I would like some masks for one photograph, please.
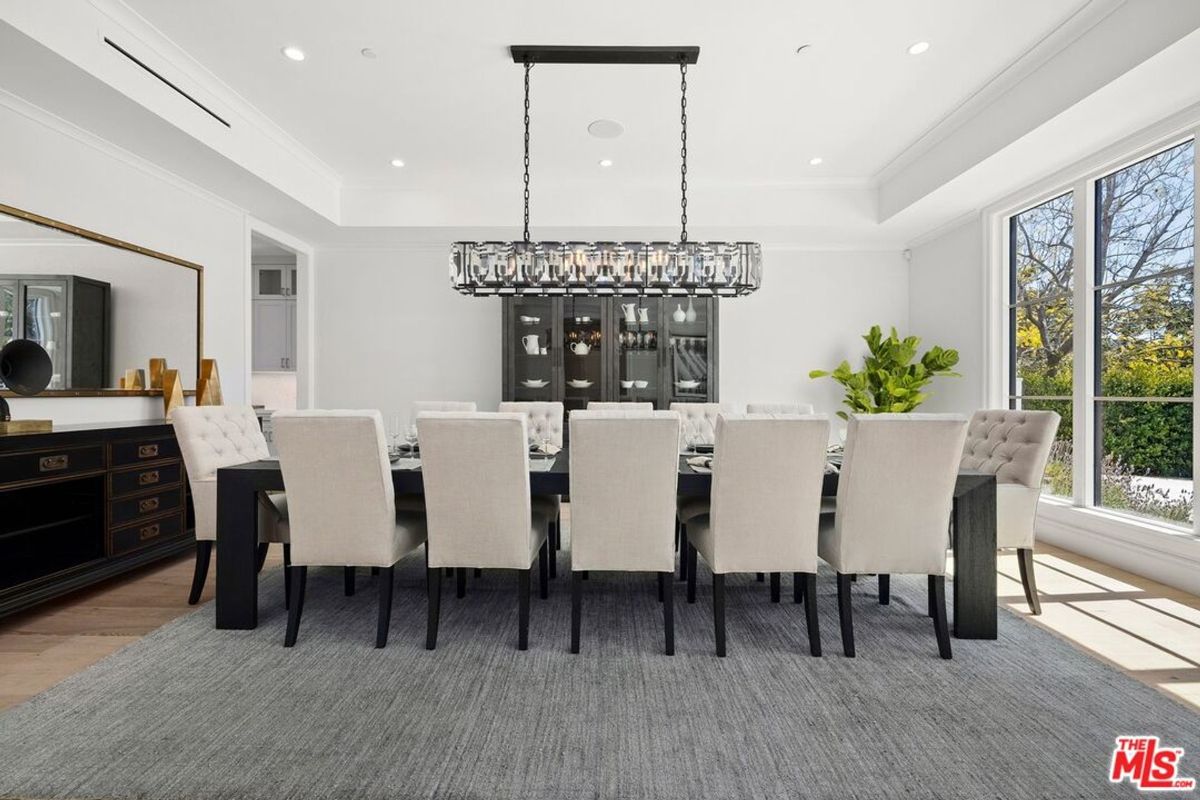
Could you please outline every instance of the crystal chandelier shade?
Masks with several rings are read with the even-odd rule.
[[[748,242],[455,242],[450,255],[450,276],[454,289],[468,295],[586,295],[701,296],[732,297],[746,294],[760,287],[762,270],[761,245]]]

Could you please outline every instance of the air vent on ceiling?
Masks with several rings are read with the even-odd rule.
[[[129,60],[186,99],[227,128],[232,127],[227,121],[171,81],[107,37],[104,37],[104,42]]]

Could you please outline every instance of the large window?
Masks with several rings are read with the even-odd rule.
[[[1192,433],[1194,274],[1194,212],[1193,143],[1185,143],[1101,178],[1095,184],[1095,348],[1096,504],[1184,523],[1191,523],[1193,503],[1193,438]]]
[[[1193,524],[1194,198],[1194,143],[1189,140],[1111,173],[1095,176],[1066,193],[1009,217],[1009,400],[1012,407],[1056,410],[1063,420],[1047,471],[1045,491],[1086,503],[1182,525]],[[1089,223],[1093,229],[1085,265],[1076,246]],[[1074,380],[1076,363],[1089,365],[1087,380]],[[1079,281],[1088,274],[1092,279],[1081,287]],[[1092,336],[1075,335],[1087,329]]]
[[[1046,472],[1044,490],[1054,494],[1068,496],[1072,494],[1071,459],[1073,378],[1073,287],[1074,253],[1073,196],[1068,192],[1010,218],[1010,356],[1009,399],[1011,407],[1055,411],[1063,418]]]

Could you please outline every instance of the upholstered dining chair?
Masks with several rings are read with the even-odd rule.
[[[188,603],[193,606],[198,602],[205,584],[217,531],[217,472],[219,468],[270,458],[268,446],[256,414],[251,406],[207,406],[180,406],[173,410],[171,419],[184,461],[195,512],[196,561]],[[258,567],[260,571],[270,542],[283,542],[285,565],[290,557],[288,530],[288,509],[286,497],[283,492],[270,492],[260,495],[258,519],[259,544]]]
[[[498,411],[504,413],[524,413],[527,419],[527,430],[531,447],[539,445],[544,441],[557,448],[563,447],[564,415],[564,404],[560,402],[524,402],[510,401],[499,403]],[[533,497],[533,507],[550,519],[550,534],[552,548],[557,551],[561,549],[561,497],[557,495],[537,495]],[[557,557],[550,557],[550,577],[554,579],[557,575]]]
[[[1013,409],[978,410],[971,418],[961,462],[963,468],[991,473],[996,476],[997,532],[997,547],[1001,549],[1015,548],[1018,555],[1018,565],[1025,595],[1032,614],[1039,615],[1041,611],[1034,572],[1033,554],[1036,517],[1045,469],[1061,418],[1056,412]]]
[[[671,411],[572,411],[570,423],[572,618],[570,652],[578,654],[580,647],[583,572],[600,571],[657,572],[659,598],[663,602],[666,654],[674,655],[673,596],[674,545],[673,532],[678,476],[679,414]]]
[[[518,581],[518,649],[528,648],[530,577],[532,561],[539,560],[541,598],[548,597],[549,517],[533,508],[530,493],[527,418],[525,413],[428,412],[417,418],[428,525],[428,610],[426,648],[432,651],[436,646],[439,622],[442,568],[470,568],[516,570]]]
[[[670,404],[670,410],[678,412],[681,418],[683,437],[691,436],[694,442],[698,444],[714,445],[715,441],[715,429],[718,416],[723,413],[732,413],[736,410],[733,403],[707,403],[675,402]]]
[[[629,401],[610,402],[608,401],[590,401],[587,406],[587,411],[650,411],[654,410],[654,404],[651,402]]]
[[[308,566],[341,566],[345,575],[360,566],[378,570],[378,614],[375,647],[386,647],[390,623],[395,563],[422,546],[427,536],[424,517],[418,513],[397,511],[382,416],[375,410],[307,410],[279,412],[273,416],[275,441],[289,498],[292,557],[288,569],[292,574],[291,598],[284,647],[294,647],[304,606]],[[346,581],[346,594],[353,593],[353,581]]]
[[[412,414],[414,418],[425,412],[440,411],[474,412],[477,408],[476,403],[472,401],[441,401],[420,400],[412,402]]]
[[[795,603],[805,602],[810,654],[822,655],[816,604],[817,547],[821,497],[830,424],[826,416],[774,415],[721,415],[717,421],[710,512],[687,522],[687,602],[695,602],[697,552],[712,570],[714,623],[717,656],[726,656],[725,577],[728,573],[770,571],[777,598],[778,585],[774,578],[782,571],[793,572]]]
[[[747,414],[772,414],[795,415],[810,415],[814,413],[813,405],[806,403],[747,403]]]
[[[836,572],[843,651],[847,657],[854,657],[855,650],[850,585],[855,574],[879,574],[881,602],[892,573],[926,575],[940,656],[951,658],[944,592],[949,525],[954,491],[968,421],[959,415],[887,414],[850,416],[838,488],[835,514],[822,514],[817,552]]]

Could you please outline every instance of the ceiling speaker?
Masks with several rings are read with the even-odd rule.
[[[5,388],[19,395],[28,396],[35,395],[45,389],[52,376],[52,361],[45,349],[35,341],[24,339],[17,339],[4,346],[0,353],[0,378]],[[0,397],[0,421],[7,421],[11,419],[7,402]]]

